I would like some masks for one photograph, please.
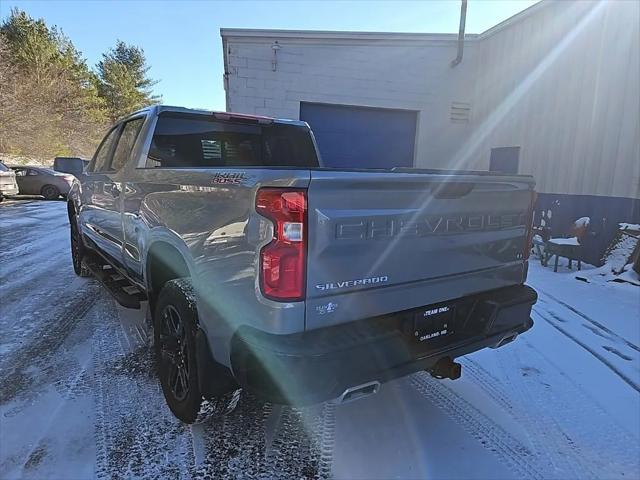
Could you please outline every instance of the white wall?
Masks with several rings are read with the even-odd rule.
[[[456,35],[404,34],[372,34],[333,32],[307,32],[222,30],[227,66],[227,110],[232,111],[299,119],[299,102],[304,101],[419,110],[415,157],[417,167],[467,168],[488,169],[491,147],[521,145],[520,172],[534,174],[540,192],[602,195],[640,198],[640,152],[639,3],[634,1],[610,1],[602,3],[558,1],[539,4],[479,36],[467,36],[463,63],[452,69],[449,64],[456,54]],[[453,123],[450,118],[451,102],[470,102],[471,117],[468,123]],[[276,71],[272,71],[273,43],[277,40],[280,47]]]
[[[416,166],[446,166],[457,145],[469,135],[469,124],[452,123],[448,118],[451,101],[469,102],[472,91],[461,84],[469,79],[473,66],[472,58],[453,69],[448,65],[456,54],[456,36],[403,35],[381,36],[362,34],[318,34],[317,38],[289,38],[277,33],[268,38],[257,36],[225,36],[225,50],[229,67],[227,79],[227,110],[232,111],[298,119],[301,101],[415,110],[419,112],[415,159]],[[276,39],[280,47],[276,71],[272,69],[272,44]]]

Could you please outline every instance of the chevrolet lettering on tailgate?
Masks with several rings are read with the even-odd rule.
[[[440,235],[497,230],[526,225],[526,213],[517,213],[494,214],[431,216],[419,219],[394,218],[374,219],[361,218],[336,222],[335,238],[339,240],[348,239],[384,239],[395,236],[412,237],[418,237],[432,235]]]

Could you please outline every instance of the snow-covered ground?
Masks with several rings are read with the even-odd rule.
[[[201,425],[186,427],[173,418],[165,405],[155,377],[142,312],[120,309],[95,281],[74,277],[68,251],[68,228],[64,202],[7,202],[0,207],[0,478],[278,478],[614,478],[640,478],[640,288],[625,284],[579,282],[565,267],[555,274],[532,259],[529,282],[541,295],[533,313],[534,329],[499,350],[485,350],[461,359],[464,377],[457,381],[438,381],[422,373],[387,384],[373,397],[340,406],[327,404],[306,408],[280,407],[243,394],[234,413]]]

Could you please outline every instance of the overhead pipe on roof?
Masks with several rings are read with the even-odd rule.
[[[451,67],[454,67],[461,63],[463,56],[464,44],[465,30],[466,18],[467,4],[467,0],[461,0],[461,8],[459,29],[457,49],[457,55],[455,59],[450,63]]]

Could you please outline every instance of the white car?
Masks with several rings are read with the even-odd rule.
[[[7,196],[18,195],[18,186],[16,182],[16,177],[14,172],[9,168],[0,161],[0,202]]]

